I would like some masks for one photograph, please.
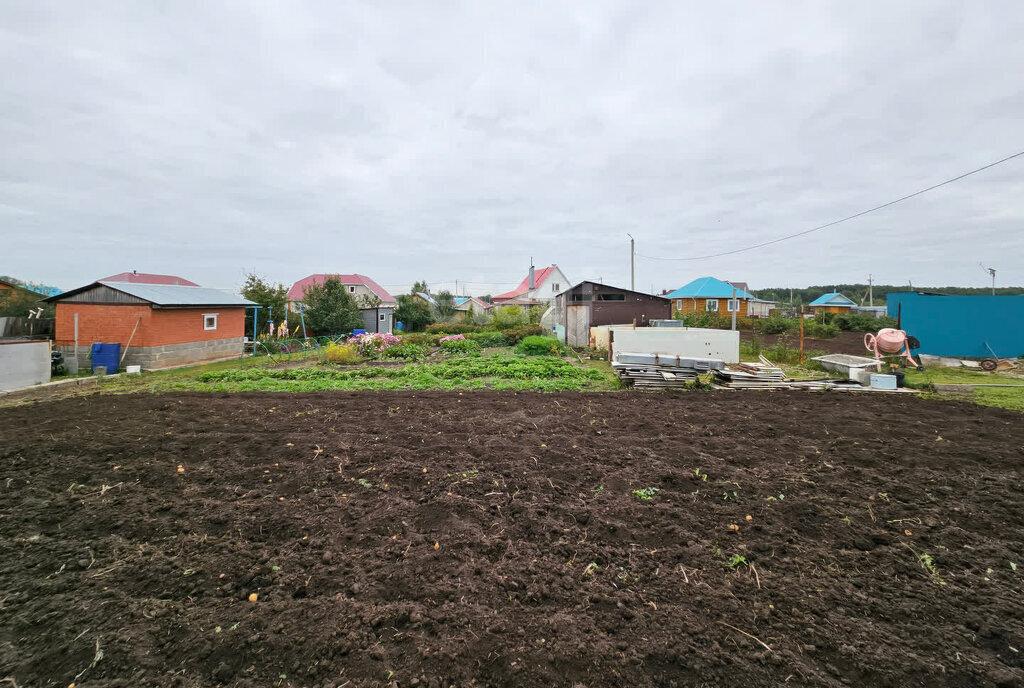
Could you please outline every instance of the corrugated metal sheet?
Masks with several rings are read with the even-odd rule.
[[[97,282],[56,297],[51,297],[46,301],[70,303],[151,304],[154,308],[231,306],[242,307],[255,305],[253,302],[225,291],[201,287],[117,282]]]
[[[939,356],[966,357],[1015,357],[1024,354],[1024,295],[938,295],[904,292],[886,294],[888,312],[891,317],[901,316],[901,328],[921,342],[919,352]]]
[[[98,303],[121,304],[147,304],[146,300],[114,289],[106,285],[96,284],[95,286],[59,299],[60,303]]]

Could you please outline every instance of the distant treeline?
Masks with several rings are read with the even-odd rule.
[[[858,303],[868,304],[867,294],[869,288],[867,284],[839,284],[828,286],[813,286],[801,289],[775,288],[750,290],[753,294],[759,298],[783,304],[805,305],[825,294],[836,291]],[[934,287],[899,285],[885,285],[875,284],[873,288],[873,301],[876,306],[885,304],[885,295],[890,292],[923,292],[954,295],[990,295],[992,291],[991,287]],[[997,287],[995,291],[997,295],[1024,295],[1024,287]]]

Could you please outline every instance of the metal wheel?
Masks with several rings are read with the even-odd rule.
[[[986,358],[981,361],[980,365],[983,370],[990,372],[995,371],[998,365],[998,361],[993,358]]]

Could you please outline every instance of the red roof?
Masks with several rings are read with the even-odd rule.
[[[178,276],[147,273],[139,273],[135,271],[121,273],[100,279],[99,282],[122,282],[142,284],[176,285],[181,286],[191,286],[198,287],[199,285],[191,281]]]
[[[529,291],[529,275],[527,275],[515,290],[510,291],[493,297],[493,301],[514,299],[523,295]],[[534,274],[534,289],[538,288],[547,278],[556,266],[552,266],[547,268],[535,269]]]
[[[334,274],[318,273],[306,277],[296,282],[287,293],[287,300],[292,301],[302,301],[306,287],[314,285],[322,285],[328,277],[335,278],[343,284],[351,285],[356,284],[364,285],[380,298],[383,303],[396,303],[396,299],[382,287],[367,276],[356,274]]]

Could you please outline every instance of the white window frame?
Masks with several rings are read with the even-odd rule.
[[[386,319],[386,314],[384,313],[380,313],[379,316],[379,321],[384,322]]]
[[[356,287],[353,285],[349,285],[348,289],[349,291],[349,293],[355,293],[356,291]]]
[[[204,313],[203,315],[204,331],[212,331],[217,330],[218,324],[218,317],[219,313]],[[212,326],[209,325],[208,319],[213,318]]]
[[[705,299],[705,308],[707,312],[719,312],[719,299]],[[714,307],[711,305],[714,304]]]
[[[739,303],[739,299],[727,299],[727,312],[739,312],[740,310]]]
[[[676,302],[676,306],[677,310],[682,310],[682,299],[677,299]]]

